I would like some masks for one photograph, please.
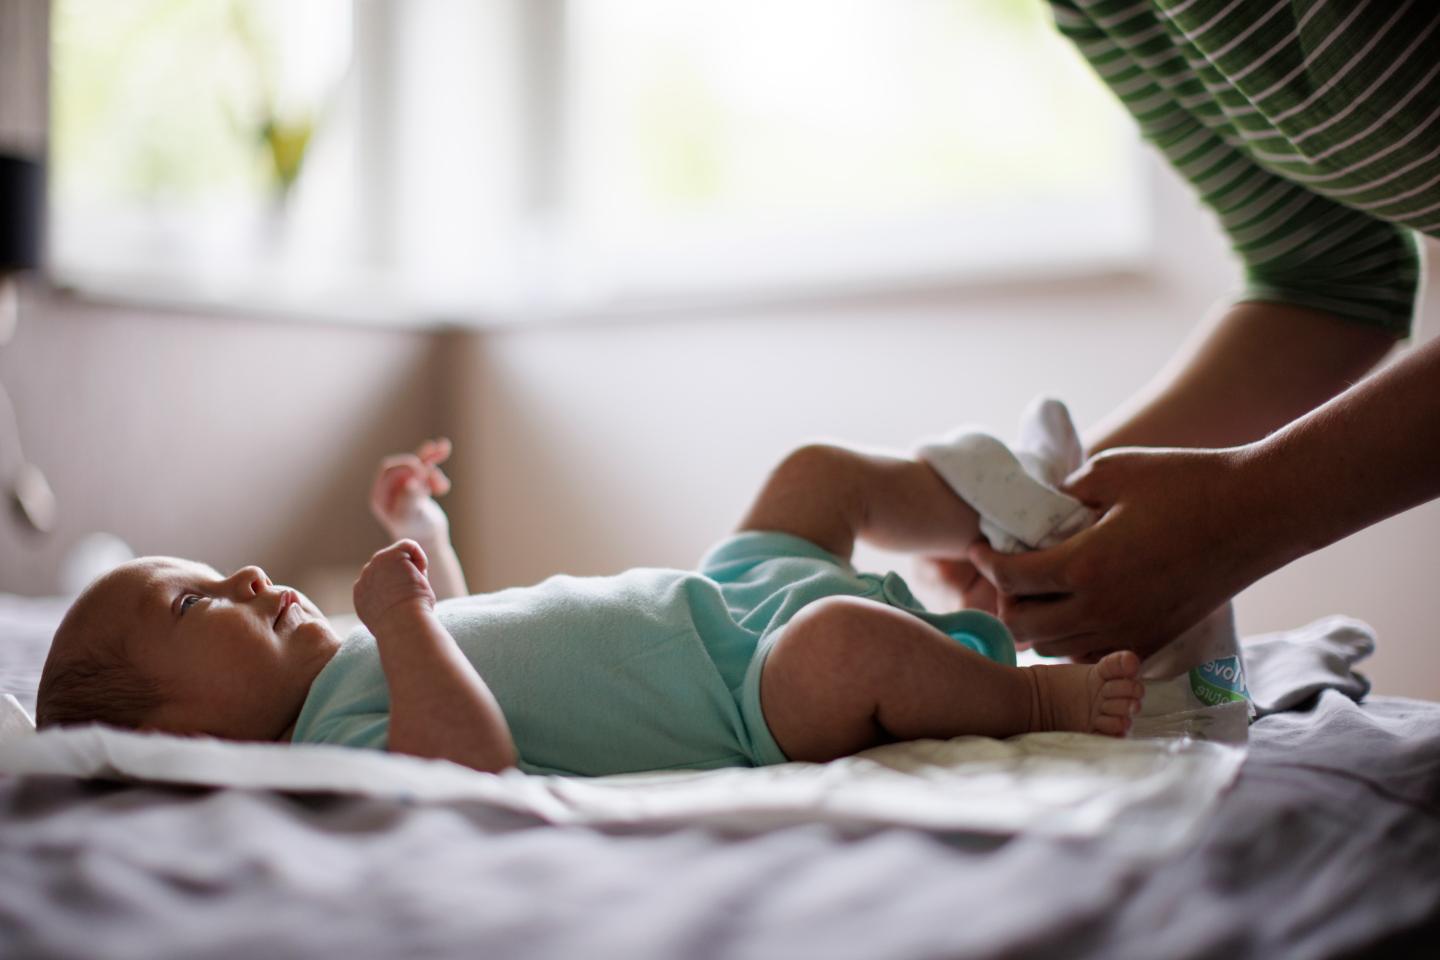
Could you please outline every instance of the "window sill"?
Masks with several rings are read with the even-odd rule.
[[[49,269],[50,284],[59,291],[83,301],[101,304],[146,307],[266,321],[303,322],[378,327],[424,327],[430,325],[424,314],[413,307],[392,286],[372,279],[341,283],[316,284],[267,282],[262,274],[233,276],[223,281],[153,273],[91,270],[59,265]]]
[[[750,312],[838,307],[925,298],[966,298],[1022,295],[1058,285],[1147,284],[1152,274],[1146,263],[1097,261],[1022,267],[980,276],[956,273],[742,290],[626,295],[580,302],[523,305],[473,302],[441,306],[423,303],[395,286],[369,281],[319,294],[236,282],[219,285],[132,275],[101,274],[70,270],[52,272],[50,284],[61,293],[89,303],[181,311],[265,322],[285,322],[431,331],[454,329],[509,329],[538,326],[569,326],[637,322],[673,322]]]
[[[705,231],[686,238],[683,232],[581,243],[531,245],[528,271],[524,248],[504,274],[516,278],[509,292],[466,290],[392,270],[339,268],[309,275],[273,262],[187,272],[154,268],[159,258],[92,266],[57,259],[50,272],[53,285],[84,300],[260,319],[411,329],[482,328],[672,320],[784,308],[824,308],[897,299],[1015,295],[1061,283],[1142,281],[1153,272],[1144,220],[1133,206],[1108,218],[1088,208],[1046,224],[1035,215],[964,223],[945,217],[892,230],[781,234]]]

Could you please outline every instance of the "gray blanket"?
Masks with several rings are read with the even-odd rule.
[[[609,831],[547,827],[474,804],[411,805],[366,799],[116,786],[57,778],[0,778],[0,956],[162,958],[292,956],[398,957],[855,958],[1042,955],[1048,957],[1335,957],[1373,953],[1407,956],[1440,940],[1440,705],[1382,697],[1360,705],[1328,689],[1296,710],[1264,717],[1253,728],[1252,755],[1195,847],[1170,861],[1143,867],[1112,856],[1101,843],[947,836],[897,829],[849,833],[812,825],[739,836],[698,829]]]

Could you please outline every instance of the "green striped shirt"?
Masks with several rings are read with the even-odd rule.
[[[1158,147],[1218,217],[1246,268],[1244,299],[1300,304],[1405,335],[1411,327],[1421,264],[1412,231],[1440,237],[1440,6],[1433,0],[1051,0],[1056,22],[1135,117],[1145,138]]]

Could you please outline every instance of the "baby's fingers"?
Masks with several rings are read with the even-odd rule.
[[[423,574],[428,566],[428,558],[417,542],[409,539],[401,539],[376,552],[362,573],[373,570],[378,572],[397,562],[403,563],[407,561],[415,566]]]
[[[415,455],[425,470],[425,481],[430,493],[440,495],[447,493],[451,487],[451,482],[438,465],[448,459],[453,449],[450,439],[443,437],[424,441],[417,450]]]
[[[427,556],[419,544],[412,540],[405,539],[399,541],[392,547],[405,555],[423,575],[426,571],[428,566]]]
[[[377,494],[392,492],[407,479],[421,475],[425,468],[418,458],[410,454],[402,454],[388,457],[383,460],[377,473],[372,489],[373,494]]]
[[[419,491],[420,481],[426,470],[417,458],[410,455],[388,458],[384,463],[372,490],[372,500],[379,506],[388,510],[402,490]]]
[[[416,456],[428,466],[434,466],[448,459],[452,451],[451,441],[445,436],[424,441],[416,451]]]
[[[402,467],[418,471],[425,468],[420,457],[412,453],[403,453],[387,456],[382,460],[376,476],[382,476],[398,468]]]

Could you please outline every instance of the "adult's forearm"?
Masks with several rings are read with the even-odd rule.
[[[1352,323],[1315,310],[1282,304],[1250,302],[1234,305],[1219,315],[1178,352],[1175,360],[1137,397],[1086,434],[1090,453],[1121,446],[1229,447],[1260,439],[1332,398],[1370,371],[1392,347],[1395,339],[1385,331]]]
[[[1268,437],[1243,449],[1243,483],[1250,491],[1252,523],[1245,536],[1255,545],[1252,553],[1264,573],[1396,514],[1440,496],[1440,344],[1439,340],[1417,349],[1409,356]]]
[[[446,759],[483,771],[496,772],[516,764],[516,753],[506,720],[488,687],[432,611],[404,619],[375,632],[390,695],[391,709],[388,744],[390,751],[425,757]]]

